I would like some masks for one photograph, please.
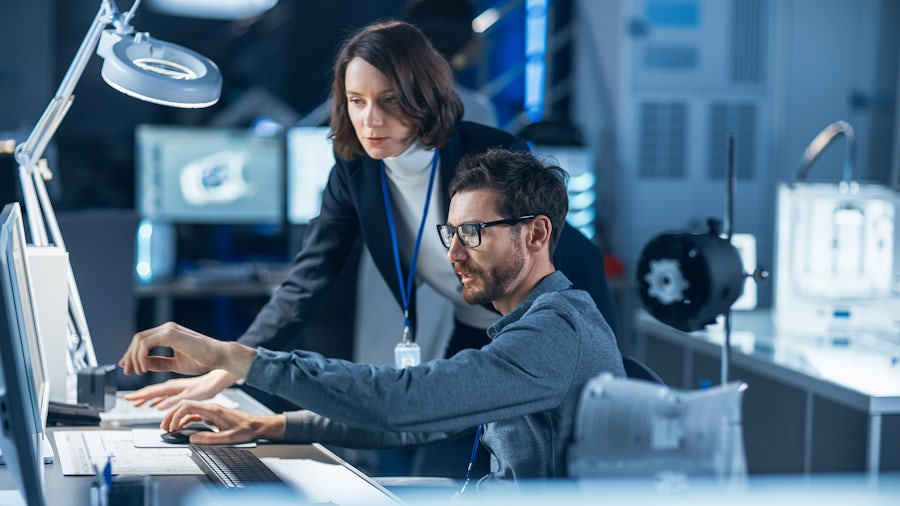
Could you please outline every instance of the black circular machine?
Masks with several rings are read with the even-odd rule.
[[[644,247],[639,260],[637,275],[641,299],[648,312],[663,323],[686,332],[702,329],[708,324],[714,323],[717,316],[726,312],[742,293],[746,276],[738,251],[729,241],[721,237],[718,222],[711,220],[709,230],[705,233],[671,232],[663,233],[655,237]]]

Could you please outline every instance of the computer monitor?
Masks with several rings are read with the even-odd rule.
[[[35,386],[35,402],[40,415],[39,422],[42,431],[46,427],[49,403],[49,373],[43,348],[43,342],[39,328],[39,323],[31,273],[25,250],[26,244],[23,221],[19,204],[8,204],[12,218],[11,223],[11,248],[12,262],[15,273],[16,286],[26,334],[32,375]]]
[[[286,140],[287,162],[287,185],[288,189],[287,216],[289,223],[303,225],[319,215],[322,194],[335,160],[329,127],[293,127],[287,130]]]
[[[201,224],[278,224],[284,220],[284,150],[281,136],[258,133],[252,129],[143,125],[136,127],[137,206],[142,217],[165,222]]]
[[[30,339],[37,336],[30,291],[21,292],[20,287],[28,286],[27,269],[22,269],[26,282],[20,283],[19,265],[24,265],[24,238],[20,211],[17,204],[11,204],[4,207],[0,217],[0,445],[8,468],[16,480],[20,492],[27,504],[42,506],[46,503],[43,492],[44,476],[42,449],[43,428],[46,412],[40,404],[47,405],[46,375],[36,372],[35,368],[44,369],[39,355],[38,360],[32,360]],[[40,388],[35,381],[35,377],[40,377]]]

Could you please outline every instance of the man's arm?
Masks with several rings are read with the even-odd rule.
[[[387,449],[426,445],[458,437],[470,433],[473,429],[451,432],[400,432],[382,431],[352,426],[326,418],[308,410],[284,413],[285,421],[283,438],[285,442],[302,443],[316,442],[359,449]]]
[[[405,432],[450,432],[468,429],[486,421],[506,419],[555,408],[561,403],[572,380],[573,369],[579,361],[577,337],[571,330],[547,331],[554,325],[567,325],[558,316],[549,312],[545,315],[532,315],[529,326],[521,326],[502,335],[480,350],[464,350],[453,357],[403,369],[329,359],[317,354],[298,350],[290,353],[260,349],[248,372],[247,384],[278,395],[328,418],[356,427],[368,427],[374,430]],[[547,335],[553,335],[554,346],[547,346]]]

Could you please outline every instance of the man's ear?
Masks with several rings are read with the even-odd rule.
[[[527,246],[530,251],[536,252],[547,246],[549,242],[552,229],[552,225],[548,217],[544,215],[538,215],[529,223],[529,232],[527,240]]]

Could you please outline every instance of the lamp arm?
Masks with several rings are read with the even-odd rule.
[[[795,181],[805,181],[808,172],[812,164],[825,148],[833,142],[839,136],[844,136],[846,140],[845,158],[843,172],[843,182],[849,184],[852,180],[855,167],[856,151],[856,142],[853,128],[850,124],[842,120],[838,120],[828,125],[809,143],[800,160],[796,172]]]
[[[15,154],[18,164],[30,172],[36,171],[36,163],[41,157],[47,145],[61,123],[72,102],[74,90],[89,60],[98,44],[103,29],[119,15],[117,7],[109,0],[103,0],[97,13],[90,27],[65,75],[55,95],[25,142],[16,147]]]

